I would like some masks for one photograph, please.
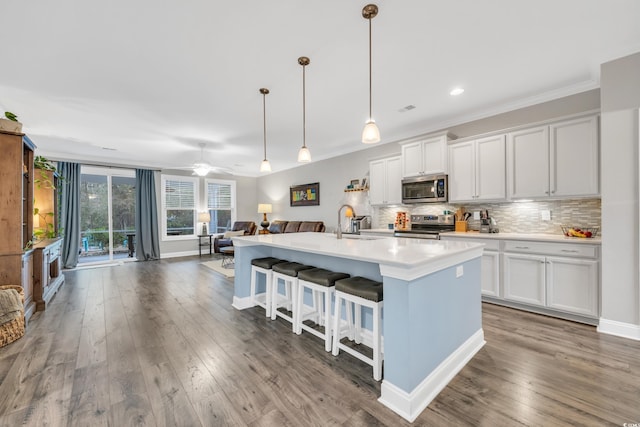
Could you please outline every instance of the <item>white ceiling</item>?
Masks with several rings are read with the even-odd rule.
[[[262,87],[267,87],[267,156],[275,172],[296,166],[297,149],[302,145],[302,68],[297,62],[298,56],[310,56],[311,63],[307,68],[307,143],[314,161],[365,148],[359,138],[368,113],[368,23],[360,14],[366,1],[341,0],[135,1],[32,0],[3,3],[0,15],[0,108],[16,113],[41,154],[54,159],[161,168],[187,167],[200,158],[199,143],[206,143],[205,160],[217,166],[231,167],[236,175],[256,176],[263,156]],[[381,131],[383,144],[507,110],[599,87],[599,64],[640,50],[640,0],[437,1],[415,0],[378,0],[379,14],[373,21],[373,114]],[[448,94],[457,85],[467,90],[455,99]],[[399,113],[408,104],[417,108]]]

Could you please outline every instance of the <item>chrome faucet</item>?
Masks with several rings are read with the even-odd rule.
[[[352,215],[354,217],[356,216],[355,211],[353,207],[348,204],[344,204],[339,208],[338,213],[338,218],[337,235],[337,239],[342,239],[341,220],[341,216],[340,214],[343,208],[347,207],[345,208],[351,209]]]

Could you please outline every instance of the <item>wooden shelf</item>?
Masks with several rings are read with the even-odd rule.
[[[367,188],[349,189],[345,189],[344,192],[358,192],[367,191],[369,190],[368,186]]]

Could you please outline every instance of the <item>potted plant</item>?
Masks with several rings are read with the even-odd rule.
[[[58,231],[55,225],[56,217],[54,211],[56,207],[54,200],[55,196],[56,185],[55,181],[56,177],[56,168],[51,161],[42,156],[35,156],[34,161],[34,167],[35,171],[34,178],[35,189],[34,200],[34,228],[33,233],[35,242],[45,239],[57,237]]]
[[[22,123],[18,122],[17,117],[14,113],[8,111],[4,114],[6,118],[0,118],[0,131],[3,131],[17,133],[22,133]]]

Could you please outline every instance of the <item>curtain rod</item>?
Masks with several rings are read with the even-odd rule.
[[[127,169],[132,170],[139,169],[143,169],[160,172],[162,171],[162,169],[141,167],[118,165],[101,164],[95,163],[89,163],[80,161],[66,160],[52,158],[49,160],[59,162],[71,162],[78,163],[84,166],[90,166],[107,168],[114,169]]]

